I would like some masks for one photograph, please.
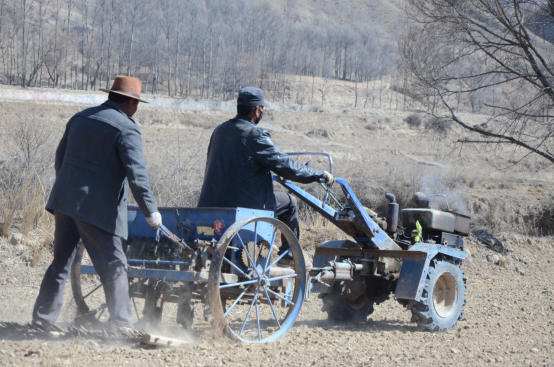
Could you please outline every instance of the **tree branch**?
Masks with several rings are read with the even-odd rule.
[[[465,129],[470,131],[475,132],[484,136],[490,137],[497,138],[524,148],[541,156],[553,163],[554,163],[554,156],[548,154],[548,153],[531,146],[526,143],[515,138],[511,136],[493,133],[485,130],[468,125],[458,118],[450,106],[446,101],[443,96],[442,92],[437,87],[437,91],[443,103],[450,112],[452,120]]]

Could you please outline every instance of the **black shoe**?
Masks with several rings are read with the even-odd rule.
[[[108,327],[107,332],[116,336],[122,336],[130,338],[136,338],[141,336],[141,333],[137,330],[132,327],[120,326],[110,323]]]
[[[37,319],[33,319],[31,323],[31,326],[44,331],[48,331],[48,330],[52,329],[52,324],[48,323],[49,322],[39,320]]]
[[[277,265],[287,267],[293,267],[294,265],[294,259],[290,251],[277,262]],[[278,257],[281,256],[284,251],[283,252],[279,251],[278,253]]]

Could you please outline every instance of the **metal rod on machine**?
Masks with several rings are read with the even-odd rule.
[[[354,257],[369,256],[377,258],[382,257],[387,257],[409,259],[424,259],[427,257],[427,253],[420,251],[387,250],[371,249],[359,249],[337,248],[332,248],[318,247],[316,250],[316,255],[340,256],[345,257]]]
[[[234,268],[238,271],[243,275],[249,279],[251,279],[251,276],[250,276],[243,271],[232,262],[226,258],[224,256],[223,259],[225,261]]]
[[[354,272],[360,272],[367,271],[369,268],[367,263],[359,264],[354,264],[350,262],[339,262],[331,261],[323,268],[312,268],[310,271],[310,275],[317,278],[319,280],[352,280]]]
[[[289,275],[291,275],[295,273],[295,270],[291,268],[283,268],[277,267],[273,267],[269,269],[269,273],[268,277],[271,278],[279,277]]]
[[[162,224],[159,228],[161,229],[162,233],[163,233],[173,242],[182,248],[188,251],[192,251],[192,249],[184,243],[183,242],[180,238],[175,235],[170,231]]]
[[[341,210],[344,209],[342,204],[338,201],[334,195],[334,193],[330,188],[327,192],[329,195],[341,209]],[[307,184],[307,185],[318,197],[318,199],[321,199],[322,197],[311,185]],[[321,185],[325,186],[322,184],[321,184]]]
[[[309,184],[306,185],[318,196],[318,199],[321,199],[322,196]]]
[[[324,208],[329,195],[330,187],[326,187],[325,182],[326,181],[325,178],[321,178],[317,181],[319,181],[322,186],[323,186],[325,190],[325,194],[323,198],[321,207]]]
[[[189,266],[192,264],[189,262],[176,261],[162,260],[147,260],[133,259],[129,259],[126,261],[130,264],[139,265],[176,265],[185,266]]]
[[[286,302],[294,306],[295,304],[295,303],[283,297],[277,293],[270,289],[264,286],[264,290],[266,290],[270,292],[285,302]]]
[[[102,287],[102,284],[101,284],[96,287],[86,295],[83,297],[83,301],[85,299],[101,287]]]

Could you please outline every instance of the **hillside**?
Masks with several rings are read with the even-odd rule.
[[[126,5],[125,1],[86,0],[64,4],[49,2],[37,7],[25,2],[22,9],[9,2],[0,8],[0,39],[4,40],[0,49],[0,83],[31,87],[50,87],[66,89],[97,90],[108,85],[117,74],[138,76],[143,82],[143,91],[171,96],[226,100],[232,99],[242,85],[258,85],[267,90],[274,87],[278,99],[287,98],[288,74],[330,80],[348,80],[362,82],[374,82],[390,75],[395,70],[394,51],[400,24],[399,1],[378,1],[282,0],[277,2],[265,0],[206,1],[148,0],[137,2],[127,11],[121,11]]]
[[[403,0],[297,0],[300,15],[306,18],[317,16],[320,12],[332,19],[337,19],[344,23],[355,25],[365,25],[369,27],[382,32],[391,39],[394,39],[400,32],[402,25],[400,21],[402,14],[401,8]],[[286,5],[291,0],[280,0],[282,5]]]

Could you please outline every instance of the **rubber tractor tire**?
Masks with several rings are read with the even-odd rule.
[[[364,285],[357,283],[360,282],[355,280],[347,282],[335,282],[332,292],[319,294],[323,302],[322,311],[327,313],[329,321],[337,323],[351,323],[367,321],[367,317],[374,312],[373,302],[367,295]]]
[[[435,331],[442,332],[457,327],[457,321],[463,317],[462,307],[466,304],[465,293],[467,287],[464,282],[464,273],[460,270],[459,266],[446,260],[434,259],[430,265],[422,296],[419,302],[411,301],[408,307],[412,313],[412,322],[416,322],[422,328],[431,331]]]

